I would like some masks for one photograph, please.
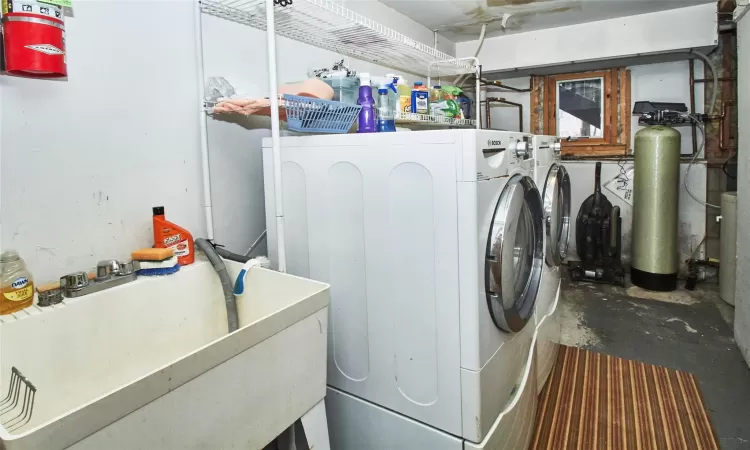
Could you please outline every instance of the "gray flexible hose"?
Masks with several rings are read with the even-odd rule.
[[[194,243],[208,257],[219,277],[223,289],[227,314],[228,329],[229,333],[236,331],[239,327],[239,322],[236,298],[233,292],[233,284],[223,261],[211,243],[207,240],[202,238],[197,238]]]
[[[251,259],[251,257],[234,253],[223,248],[218,246],[212,246],[215,250],[218,255],[225,259],[241,263],[245,263]]]

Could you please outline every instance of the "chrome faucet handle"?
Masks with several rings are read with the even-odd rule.
[[[61,277],[60,284],[65,298],[74,298],[98,292],[136,280],[137,276],[136,271],[140,267],[134,262],[130,261],[102,260],[97,263],[96,275],[91,283],[89,280],[89,275],[85,272],[78,272]]]
[[[97,265],[95,281],[103,281],[108,279],[112,276],[117,274],[120,270],[120,262],[116,260],[102,260],[97,263]]]
[[[113,273],[117,276],[129,275],[133,273],[137,270],[135,261],[119,261],[119,269]]]
[[[88,275],[86,272],[76,272],[65,275],[60,278],[60,287],[65,290],[77,290],[81,289],[85,287],[89,284]]]

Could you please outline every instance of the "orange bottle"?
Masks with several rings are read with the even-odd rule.
[[[177,259],[180,265],[188,265],[194,263],[194,241],[192,235],[185,229],[165,219],[164,210],[164,206],[152,207],[153,215],[153,222],[154,244],[155,248],[172,248]]]

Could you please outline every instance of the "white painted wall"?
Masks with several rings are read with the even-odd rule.
[[[150,2],[148,13],[126,1],[97,1],[76,2],[75,17],[66,19],[69,78],[61,81],[37,80],[0,76],[2,99],[0,106],[0,129],[2,247],[18,249],[38,281],[50,281],[69,271],[91,268],[99,259],[126,258],[131,250],[151,245],[151,206],[165,205],[168,218],[191,230],[197,237],[205,234],[202,210],[197,97],[197,85],[192,2]]]
[[[592,61],[689,50],[690,49],[711,47],[717,44],[716,5],[709,3],[701,5],[658,12],[515,34],[486,39],[479,55],[484,71],[488,72],[561,65],[576,62]],[[468,41],[456,44],[457,56],[474,55],[477,41]]]
[[[33,80],[0,76],[0,207],[2,249],[18,249],[39,281],[51,281],[68,272],[93,267],[99,259],[126,258],[133,249],[152,245],[151,206],[165,205],[168,218],[192,231],[195,237],[205,236],[200,159],[199,107],[193,0],[143,0],[136,9],[128,0],[91,0],[74,3],[75,17],[66,19],[69,77],[65,81]],[[216,239],[234,251],[244,252],[265,227],[260,138],[269,135],[269,119],[241,120],[239,124],[209,119],[209,141]],[[248,95],[268,96],[265,32],[204,15],[205,76],[223,75]],[[278,51],[280,82],[305,79],[307,68],[331,64],[338,56],[307,45],[280,39]],[[414,38],[432,44],[432,32],[377,2],[349,0],[350,6]],[[353,68],[382,74],[391,71],[352,60]],[[454,44],[440,39],[440,49],[451,52]]]
[[[750,365],[750,232],[738,232],[735,305],[735,339],[739,346],[748,365]],[[739,128],[737,186],[738,196],[738,230],[745,229],[743,225],[750,222],[750,130],[746,125]],[[750,75],[750,6],[745,6],[744,15],[738,22],[738,80],[747,80]],[[745,124],[750,123],[750,85],[745,81],[738,83],[738,123]]]

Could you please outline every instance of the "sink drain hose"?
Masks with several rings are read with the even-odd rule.
[[[200,248],[210,261],[220,279],[224,295],[227,314],[228,329],[229,333],[236,331],[239,327],[239,322],[236,298],[233,292],[233,284],[226,267],[223,261],[212,244],[208,240],[201,238],[195,239],[195,245]]]

